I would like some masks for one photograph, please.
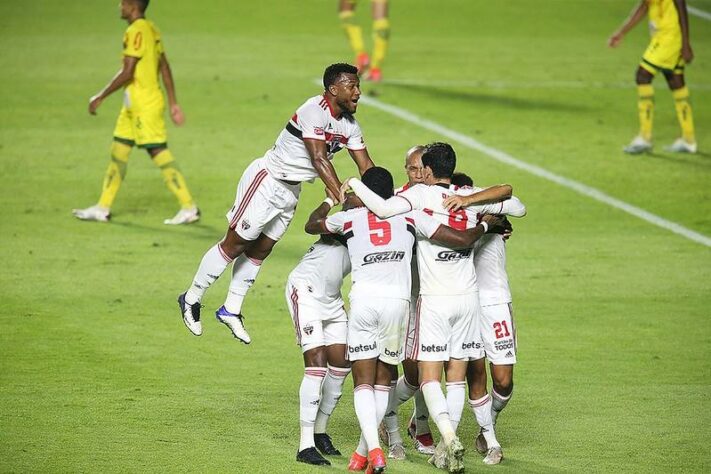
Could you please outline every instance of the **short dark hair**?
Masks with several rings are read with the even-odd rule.
[[[432,171],[434,177],[451,179],[456,167],[456,154],[453,148],[448,143],[436,142],[426,145],[422,159],[423,167],[429,167]]]
[[[387,169],[375,166],[368,169],[362,176],[362,182],[371,190],[384,199],[387,199],[393,196],[394,181],[391,173]]]
[[[460,172],[456,172],[452,175],[451,182],[452,184],[459,187],[473,187],[473,181],[471,177],[464,173]]]
[[[132,2],[136,4],[142,12],[145,12],[149,5],[150,0],[132,0]]]
[[[323,77],[323,81],[324,89],[327,90],[329,86],[335,84],[341,74],[358,74],[358,70],[355,66],[345,63],[335,63],[337,64],[332,64],[325,69]]]

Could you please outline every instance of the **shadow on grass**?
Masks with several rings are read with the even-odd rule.
[[[670,163],[699,168],[707,170],[711,167],[711,153],[698,152],[695,154],[673,153],[658,153],[650,152],[642,156],[663,161]]]
[[[206,224],[198,223],[174,226],[170,225],[146,225],[129,221],[124,222],[114,220],[110,221],[112,226],[120,226],[129,229],[144,231],[157,234],[174,236],[179,235],[195,239],[203,240],[207,238],[216,239],[220,239],[224,235],[225,229]]]

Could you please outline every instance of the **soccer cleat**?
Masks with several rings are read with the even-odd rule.
[[[88,208],[82,209],[73,209],[72,212],[74,216],[81,220],[93,221],[102,222],[108,222],[111,217],[110,210],[106,208],[96,205]]]
[[[381,82],[382,80],[382,71],[380,68],[374,67],[369,70],[365,80],[367,81],[374,82]]]
[[[332,464],[320,454],[315,447],[310,447],[305,449],[298,452],[296,456],[296,461],[314,465],[325,465],[329,466]]]
[[[450,473],[464,473],[464,468],[463,459],[465,450],[459,439],[455,436],[453,440],[449,444],[446,451],[447,459],[447,466]]]
[[[503,454],[501,446],[496,446],[489,449],[486,456],[483,460],[484,463],[488,465],[495,465],[500,463],[503,459]]]
[[[651,141],[647,140],[640,136],[636,136],[629,145],[623,148],[623,152],[630,154],[639,154],[651,151],[652,149],[652,145]]]
[[[439,469],[447,469],[447,449],[444,441],[440,441],[435,448],[433,454],[427,461],[434,466]]]
[[[314,441],[317,448],[323,455],[340,456],[341,452],[333,446],[332,441],[329,435],[325,433],[314,433]]]
[[[665,151],[673,152],[678,153],[688,153],[693,154],[697,152],[697,143],[690,143],[686,141],[682,138],[679,138],[670,145],[665,147]]]
[[[480,431],[478,435],[475,440],[475,449],[476,449],[478,453],[483,454],[487,453],[488,449],[487,443],[482,431],[480,428]]]
[[[368,458],[359,454],[356,452],[354,452],[351,457],[347,469],[350,471],[363,471],[366,469],[368,462]]]
[[[378,474],[383,473],[387,465],[385,455],[381,448],[375,448],[368,452],[368,463],[366,471],[366,474]]]
[[[417,451],[422,454],[429,455],[434,454],[435,446],[431,433],[424,433],[416,436],[414,441],[414,445]]]
[[[366,52],[362,52],[357,55],[356,60],[356,66],[358,70],[358,75],[363,74],[370,64],[370,60],[369,56]]]
[[[246,344],[250,344],[251,339],[244,326],[244,317],[240,314],[233,314],[227,311],[223,305],[216,312],[216,319],[228,327],[235,338]]]
[[[171,225],[176,225],[187,224],[195,222],[199,220],[201,215],[199,210],[196,206],[191,208],[183,209],[179,210],[177,214],[173,218],[164,220],[164,224]]]
[[[406,458],[405,450],[403,444],[400,442],[389,446],[388,451],[388,458],[399,460],[405,460]]]
[[[183,320],[184,324],[193,335],[200,336],[202,333],[202,327],[200,319],[200,311],[201,307],[200,303],[188,304],[185,300],[186,292],[178,296],[178,302]]]

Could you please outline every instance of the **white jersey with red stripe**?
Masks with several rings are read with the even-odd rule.
[[[267,151],[264,157],[267,170],[277,179],[300,182],[307,181],[312,182],[318,175],[312,164],[311,159],[303,142],[305,138],[317,140],[326,142],[327,158],[332,159],[333,155],[345,147],[350,150],[361,150],[366,148],[360,127],[354,117],[345,114],[339,118],[335,117],[331,108],[324,95],[318,95],[307,100],[304,104],[300,106],[279,135],[273,147]]]
[[[410,213],[385,219],[380,219],[364,207],[340,212],[326,218],[326,227],[330,232],[342,235],[346,238],[352,269],[352,284],[351,298],[376,296],[409,300],[411,287],[411,266],[412,252],[418,235],[428,238],[432,236],[440,225],[437,221],[422,213]]]
[[[324,236],[311,246],[298,264],[289,275],[288,280],[293,286],[303,292],[307,293],[313,298],[325,304],[341,299],[341,289],[344,278],[351,270],[350,258],[346,246],[334,237]]]

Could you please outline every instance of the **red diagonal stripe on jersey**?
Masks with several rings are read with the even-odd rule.
[[[266,170],[260,170],[255,177],[252,182],[249,186],[241,203],[233,218],[230,222],[230,228],[234,228],[237,222],[242,216],[248,205],[250,201],[256,192],[259,186],[268,174]]]

